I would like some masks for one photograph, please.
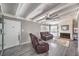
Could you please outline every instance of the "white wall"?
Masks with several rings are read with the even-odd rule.
[[[59,31],[62,33],[71,33],[73,29],[72,30],[73,23],[72,25],[72,20],[68,19],[66,20],[64,20],[60,22],[59,27]],[[61,29],[62,24],[63,25],[69,25],[69,30],[65,31]]]
[[[73,18],[69,16],[70,17],[67,17],[63,18],[63,19],[59,24],[59,34],[62,33],[70,33],[70,37],[72,41],[73,37]],[[63,25],[69,25],[69,30],[65,31],[61,29],[62,24]]]
[[[31,40],[29,34],[29,33],[33,33],[34,34],[38,37],[40,37],[40,31],[41,29],[40,24],[34,22],[28,21],[22,21],[22,42],[21,40],[22,44],[31,42]]]
[[[12,21],[9,17],[9,19],[5,19],[5,23],[4,34],[5,32],[4,39],[5,37],[4,42],[4,47],[5,49],[11,47],[18,45],[19,45],[18,35],[19,35],[21,34],[17,31],[20,31],[21,32],[19,29],[21,26],[22,28],[21,27],[22,32],[21,37],[20,43],[23,44],[31,42],[31,40],[29,34],[29,33],[33,33],[34,34],[39,38],[40,38],[40,31],[41,29],[40,24],[33,22],[28,21],[24,21],[20,22],[23,23],[18,25],[18,22],[20,21],[13,20],[12,18]],[[7,35],[8,32],[9,35]],[[21,25],[20,27],[18,26]],[[13,29],[12,30],[12,28],[13,28]],[[12,31],[12,32],[11,33],[11,31]],[[19,34],[16,34],[17,33]],[[14,34],[15,34],[15,35],[14,36]]]

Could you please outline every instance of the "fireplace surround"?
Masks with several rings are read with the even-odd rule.
[[[70,33],[60,33],[60,38],[65,38],[70,39]]]

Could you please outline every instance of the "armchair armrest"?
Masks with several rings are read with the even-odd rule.
[[[40,46],[45,46],[45,47],[49,46],[49,44],[44,42],[43,42],[38,45]]]
[[[39,44],[41,44],[45,43],[45,41],[41,39],[39,40]]]
[[[37,50],[49,50],[49,44],[47,43],[42,43],[37,46]]]

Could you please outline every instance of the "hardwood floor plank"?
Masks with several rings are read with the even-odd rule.
[[[49,43],[49,51],[46,53],[41,54],[37,54],[33,48],[32,47],[31,43],[29,44],[25,44],[21,46],[18,46],[7,49],[4,51],[4,56],[77,56],[78,55],[77,52],[77,47],[78,49],[77,43],[78,45],[77,41],[70,41],[70,46],[69,47],[63,46],[62,45],[57,43],[57,42],[52,40],[48,40],[47,43]]]

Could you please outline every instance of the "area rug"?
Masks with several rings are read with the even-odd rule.
[[[61,38],[57,40],[57,43],[63,46],[68,47],[69,47],[70,41],[70,39],[62,38]]]

